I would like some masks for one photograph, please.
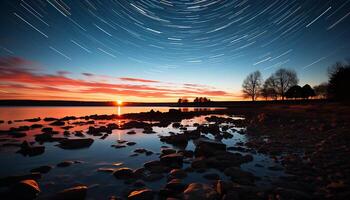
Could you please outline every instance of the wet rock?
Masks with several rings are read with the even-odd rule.
[[[153,173],[161,173],[167,171],[168,171],[169,168],[164,165],[161,161],[157,160],[153,161],[152,161],[144,163],[144,165],[145,169],[146,169],[152,172]]]
[[[183,147],[187,146],[189,138],[184,134],[178,134],[176,135],[164,136],[160,136],[160,140],[163,142],[165,142],[169,144],[173,144],[174,145]]]
[[[55,200],[83,200],[86,198],[87,188],[88,190],[87,186],[78,186],[70,188],[69,188],[57,193],[50,199]]]
[[[42,166],[32,169],[31,172],[37,172],[43,174],[45,174],[49,172],[52,168],[52,166],[46,165],[44,166]]]
[[[44,126],[40,124],[33,124],[29,127],[32,129],[42,128]]]
[[[100,172],[113,173],[115,170],[115,168],[98,168],[97,171]]]
[[[59,163],[55,166],[60,167],[67,167],[72,165],[73,163],[74,165],[74,161],[64,161]]]
[[[132,169],[128,168],[118,168],[120,169],[116,169],[113,174],[117,179],[127,179],[134,178],[134,173]]]
[[[182,192],[187,188],[187,184],[182,183],[181,179],[174,179],[170,180],[166,185],[165,188],[171,190],[178,192]]]
[[[63,121],[58,120],[49,124],[52,126],[64,126],[65,124],[65,122]]]
[[[167,165],[176,164],[182,165],[183,161],[183,155],[179,153],[175,153],[171,154],[165,155],[161,157],[160,156],[160,161],[165,164]]]
[[[184,170],[180,169],[174,169],[170,171],[169,176],[170,179],[181,179],[187,177],[187,174]]]
[[[45,150],[45,146],[34,146],[30,145],[27,141],[24,141],[21,145],[20,147],[22,148],[16,153],[19,153],[25,156],[34,156],[43,154]]]
[[[31,179],[37,180],[41,178],[41,174],[39,173],[30,173],[32,174],[21,175],[13,176],[9,176],[0,178],[0,187],[7,187],[16,183],[24,180]]]
[[[197,200],[199,199],[204,200],[214,200],[218,199],[218,195],[216,191],[211,187],[209,185],[198,183],[193,183],[189,184],[185,191],[183,193],[183,199],[186,200]]]
[[[27,200],[31,199],[35,199],[37,196],[41,191],[38,184],[35,180],[31,179],[26,179],[28,180],[23,180],[13,185],[10,190],[10,195],[9,195],[11,199],[23,199]]]
[[[148,123],[137,121],[131,121],[124,123],[121,128],[121,129],[125,129],[140,128],[149,127],[150,125]]]
[[[164,155],[176,153],[176,150],[174,149],[169,148],[165,148],[161,150],[161,153]]]
[[[112,147],[119,149],[119,148],[123,148],[128,147],[126,145],[122,144],[115,144],[117,145],[112,145]]]
[[[73,134],[77,137],[85,137],[85,136],[82,131],[75,131],[75,134]]]
[[[21,138],[26,136],[26,133],[23,132],[11,131],[7,134],[14,138]]]
[[[44,133],[51,133],[53,130],[53,128],[49,127],[45,127],[40,130]]]
[[[47,117],[43,119],[45,122],[55,121],[59,120],[57,118]]]
[[[131,146],[136,145],[136,142],[127,142],[126,145]]]
[[[194,141],[194,142],[196,146],[195,153],[196,156],[209,156],[213,155],[216,151],[226,151],[226,146],[224,143],[217,141],[204,138],[201,138]]]
[[[129,131],[125,134],[132,135],[136,134],[136,132],[132,130],[133,131]]]
[[[35,139],[36,141],[41,143],[48,142],[55,142],[60,141],[66,139],[63,137],[53,137],[53,132],[51,133],[44,132],[44,133],[36,135],[35,134]]]
[[[94,141],[93,139],[89,138],[85,139],[65,139],[59,142],[61,144],[57,145],[61,148],[66,149],[72,149],[87,148],[91,146]]]
[[[146,149],[142,148],[137,148],[139,149],[135,149],[134,152],[137,153],[145,153],[148,151]]]
[[[154,196],[154,192],[152,190],[148,189],[143,189],[139,190],[135,190],[130,193],[127,198],[129,200],[153,200]]]
[[[153,128],[150,126],[146,126],[145,128],[144,126],[144,130],[143,133],[148,134],[152,134],[157,132],[153,131]]]

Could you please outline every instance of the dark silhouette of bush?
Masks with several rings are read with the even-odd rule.
[[[285,94],[285,97],[289,99],[292,98],[296,99],[297,98],[303,98],[303,88],[301,86],[297,85],[290,87]]]
[[[329,79],[328,90],[327,90],[329,98],[342,101],[349,101],[350,99],[349,87],[350,85],[350,65],[347,63],[336,63],[331,69],[329,73]]]
[[[321,99],[327,98],[327,95],[328,83],[322,83],[319,85],[314,86],[314,88],[313,88],[315,93],[318,99],[319,98],[323,98]]]
[[[302,98],[304,98],[308,99],[308,98],[316,96],[315,92],[311,87],[311,86],[307,84],[303,86],[302,89]]]

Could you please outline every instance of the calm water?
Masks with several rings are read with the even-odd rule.
[[[169,132],[182,133],[180,129],[173,128],[172,124],[165,128],[153,127],[156,134],[146,134],[142,133],[143,129],[132,129],[137,133],[134,135],[125,134],[130,130],[115,130],[105,140],[92,136],[88,135],[84,136],[94,138],[94,143],[88,148],[73,150],[65,150],[58,147],[56,142],[50,143],[44,143],[46,148],[44,154],[31,157],[26,157],[17,153],[18,147],[3,146],[7,143],[19,143],[24,140],[31,142],[35,141],[33,136],[41,132],[40,129],[31,130],[26,132],[27,136],[23,138],[17,139],[8,138],[8,136],[0,136],[0,177],[12,175],[28,174],[32,168],[44,165],[52,165],[54,168],[39,180],[39,184],[42,190],[41,196],[48,195],[69,187],[79,184],[83,184],[89,186],[88,195],[88,199],[108,199],[108,197],[113,195],[120,196],[127,189],[131,187],[123,182],[125,181],[115,179],[113,175],[109,173],[96,171],[101,167],[108,168],[128,167],[134,169],[141,168],[145,162],[159,159],[159,154],[163,145],[176,149],[180,148],[164,143],[159,140],[159,135],[169,135]],[[122,107],[119,112],[117,107],[27,107],[13,108],[5,107],[1,108],[0,119],[5,120],[24,119],[36,117],[48,117],[81,116],[96,114],[112,114],[149,111],[152,108],[138,107]],[[264,185],[284,174],[279,171],[272,171],[267,168],[276,164],[268,157],[262,154],[253,154],[254,161],[240,166],[244,170],[249,171],[262,178],[258,184]],[[229,147],[234,146],[239,142],[246,142],[249,138],[237,132],[245,127],[237,127],[233,124],[221,124],[221,126],[228,125],[234,127],[228,131],[233,134],[233,138],[221,140]],[[208,124],[204,116],[192,118],[181,122],[188,130],[195,129],[194,123]],[[203,178],[203,174],[194,172],[188,174],[188,177],[184,179],[184,182],[211,182]],[[117,140],[123,140],[136,142],[136,145],[118,149],[111,147],[112,144],[117,144]],[[152,182],[146,182],[147,187],[157,190],[166,184],[166,173],[164,178],[158,181]],[[81,161],[83,163],[76,164],[63,168],[55,167],[57,163],[59,163],[66,160]],[[155,153],[149,156],[142,154],[132,157],[131,156],[136,148],[144,148]],[[125,121],[113,120],[109,121],[105,120],[95,120],[95,127],[109,123],[114,123],[121,124]],[[81,130],[85,133],[89,125],[76,125],[71,131]],[[11,124],[4,123],[0,126],[10,126],[15,127],[29,123],[27,122],[18,122]],[[215,172],[219,174],[223,180],[228,178],[223,173],[210,168],[206,173]],[[194,150],[195,146],[191,140],[185,148],[187,150]],[[153,110],[168,111],[167,107],[154,108]],[[60,127],[54,127],[54,129],[60,132],[60,137],[63,131]],[[48,127],[48,123],[42,121],[36,122]],[[257,167],[256,163],[265,167]],[[183,168],[188,167],[188,164],[184,164]],[[234,116],[223,116],[228,117],[236,118]],[[75,121],[69,121],[71,125]],[[195,108],[189,108],[190,111]],[[71,139],[76,136],[70,136]]]
[[[187,108],[171,107],[138,107],[120,106],[111,107],[113,106],[109,107],[0,107],[0,120],[8,121],[9,120],[16,120],[34,118],[39,117],[43,118],[48,117],[61,118],[67,116],[74,116],[78,117],[83,116],[96,114],[100,115],[101,114],[117,114],[119,115],[127,113],[134,113],[147,112],[153,109],[155,111],[166,112],[170,109],[179,109],[184,112],[189,111],[202,110],[206,110],[221,109],[223,108],[192,107]]]

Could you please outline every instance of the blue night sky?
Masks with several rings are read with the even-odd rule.
[[[0,55],[1,59],[0,90],[2,98],[37,99],[69,99],[108,100],[119,98],[128,101],[170,101],[181,97],[208,96],[215,100],[239,100],[242,81],[251,72],[259,69],[265,79],[279,67],[294,69],[298,74],[301,86],[306,83],[314,85],[327,81],[327,68],[334,63],[349,58],[350,42],[350,0],[207,0],[134,0],[2,0],[0,4],[1,8]]]

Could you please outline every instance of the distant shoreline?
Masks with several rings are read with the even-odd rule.
[[[170,102],[124,102],[122,106],[128,106],[159,107],[230,107],[253,106],[280,105],[296,105],[317,104],[321,104],[330,103],[330,100],[320,99],[311,99],[309,100],[295,100],[273,101],[254,101],[256,102],[248,101],[215,101],[203,103],[194,103],[192,102],[179,104]],[[53,100],[0,100],[0,106],[52,106],[56,107],[63,106],[88,106],[86,107],[102,106],[106,107],[113,106],[118,106],[115,102],[108,101],[104,102],[84,101],[75,101]]]

